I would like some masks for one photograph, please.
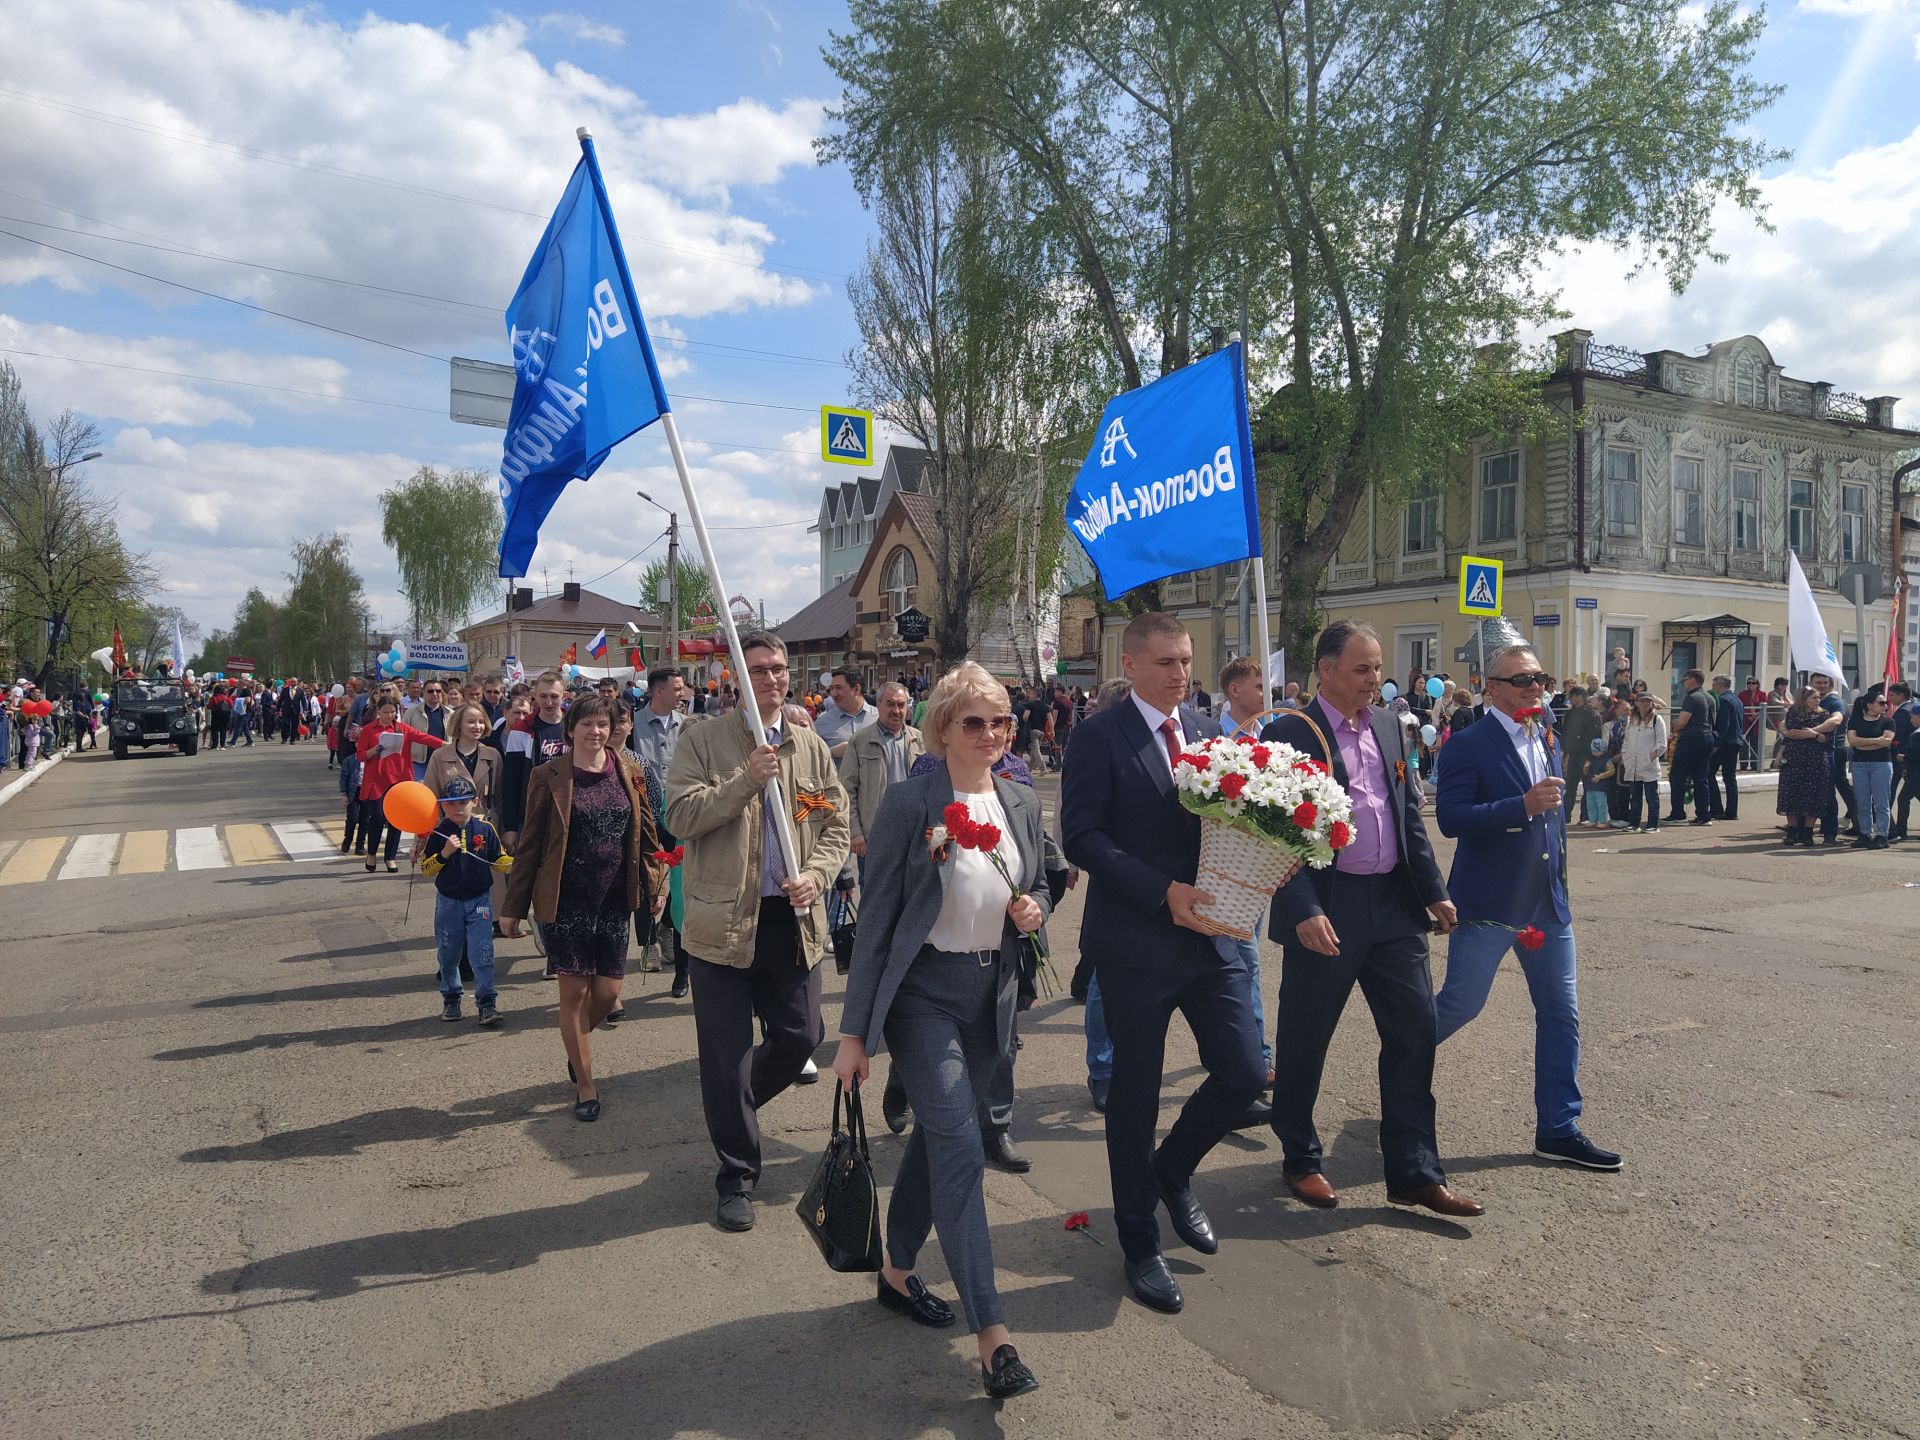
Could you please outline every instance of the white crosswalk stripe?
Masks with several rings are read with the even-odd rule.
[[[326,835],[311,821],[275,822],[270,827],[291,861],[310,861],[324,859],[338,854],[337,844]]]
[[[178,830],[175,835],[176,868],[181,871],[221,868],[226,868],[230,863],[221,845],[216,827],[196,827]]]
[[[122,837],[118,834],[87,834],[76,838],[57,876],[62,880],[99,877],[109,875],[119,850]]]

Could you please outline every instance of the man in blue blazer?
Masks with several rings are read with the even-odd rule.
[[[1301,867],[1274,896],[1270,931],[1283,944],[1282,975],[1277,1001],[1273,1127],[1284,1148],[1283,1181],[1297,1200],[1322,1209],[1337,1206],[1338,1195],[1322,1171],[1322,1145],[1313,1117],[1328,1046],[1355,984],[1362,990],[1380,1038],[1381,1143],[1389,1201],[1455,1217],[1479,1216],[1485,1207],[1449,1189],[1438,1157],[1432,1075],[1436,1044],[1428,933],[1448,933],[1455,919],[1408,778],[1405,732],[1393,714],[1375,704],[1384,670],[1380,642],[1371,625],[1341,619],[1327,626],[1315,644],[1316,698],[1268,724],[1262,734],[1327,765],[1352,802],[1351,841],[1325,870]]]
[[[1512,948],[1520,962],[1535,1009],[1536,1155],[1591,1169],[1620,1170],[1622,1158],[1589,1142],[1578,1125],[1584,1104],[1577,1080],[1579,1033],[1574,940],[1566,884],[1563,757],[1540,707],[1546,676],[1533,649],[1517,644],[1496,651],[1487,661],[1487,718],[1451,737],[1437,788],[1436,817],[1442,833],[1458,840],[1448,888],[1462,920],[1450,941],[1446,979],[1436,1000],[1438,1039],[1443,1043],[1481,1011],[1504,954]],[[1518,943],[1527,929],[1541,936],[1535,949]]]
[[[1181,805],[1172,777],[1174,758],[1187,744],[1219,733],[1213,722],[1180,706],[1190,687],[1193,645],[1182,624],[1163,613],[1134,616],[1122,636],[1122,663],[1133,694],[1073,727],[1062,783],[1061,828],[1065,853],[1090,879],[1081,929],[1081,947],[1094,957],[1114,1059],[1105,1119],[1115,1218],[1129,1284],[1141,1303],[1170,1314],[1183,1308],[1183,1297],[1161,1254],[1156,1206],[1164,1201],[1180,1239],[1205,1255],[1217,1252],[1217,1238],[1189,1183],[1196,1165],[1245,1115],[1264,1089],[1265,1068],[1249,998],[1247,971],[1236,950],[1213,945],[1218,928],[1193,909],[1211,898],[1195,888],[1201,824]],[[1208,1074],[1155,1150],[1167,1026],[1175,1010],[1185,1015]]]

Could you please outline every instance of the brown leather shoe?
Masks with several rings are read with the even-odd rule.
[[[1313,1172],[1301,1175],[1282,1175],[1288,1190],[1300,1201],[1315,1208],[1330,1209],[1338,1205],[1337,1193],[1321,1173]]]
[[[1470,1218],[1484,1215],[1485,1207],[1477,1202],[1457,1194],[1444,1184],[1431,1184],[1403,1194],[1389,1194],[1388,1198],[1391,1204],[1412,1207],[1423,1207],[1445,1216]]]

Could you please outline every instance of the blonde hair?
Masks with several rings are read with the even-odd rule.
[[[996,707],[995,713],[1004,713],[1009,702],[1007,688],[982,666],[973,661],[963,661],[944,674],[935,685],[922,719],[923,740],[926,751],[938,758],[945,758],[944,729],[958,709],[970,701],[980,700]]]

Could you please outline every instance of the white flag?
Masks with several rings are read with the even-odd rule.
[[[1803,670],[1810,674],[1827,674],[1838,688],[1844,691],[1846,683],[1836,652],[1828,636],[1807,580],[1796,556],[1789,551],[1788,618],[1793,668]]]
[[[172,647],[173,672],[176,677],[184,675],[186,670],[186,658],[179,619],[176,615],[173,620]]]
[[[1274,689],[1284,688],[1286,681],[1286,653],[1284,648],[1271,652],[1267,662],[1267,676],[1269,688]]]

